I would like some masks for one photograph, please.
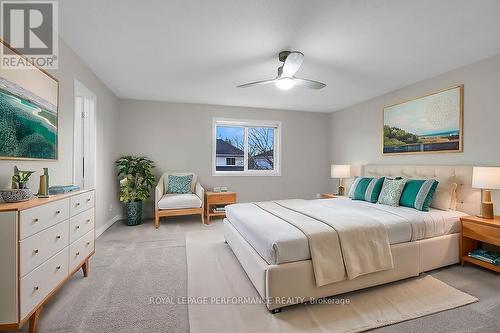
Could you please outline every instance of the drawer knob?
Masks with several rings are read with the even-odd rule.
[[[54,213],[59,214],[62,212],[59,210]]]
[[[39,219],[38,218],[34,218],[33,221],[33,223],[38,223],[39,221]]]
[[[76,256],[79,256],[80,254],[80,252],[76,252]]]
[[[34,288],[35,291],[39,290],[39,288],[40,287],[36,286]]]
[[[91,219],[87,219],[86,222],[86,223],[90,223],[91,221]]]
[[[57,270],[61,269],[61,266],[57,266],[56,268]]]
[[[60,239],[61,237],[62,236],[58,235],[57,234],[56,239]]]
[[[91,198],[89,198],[88,197],[87,202],[90,202],[91,200]]]
[[[86,242],[87,247],[89,244],[90,246],[90,241]]]
[[[76,227],[77,231],[80,227],[78,224]]]
[[[80,203],[78,202],[74,205],[76,206],[80,206]]]
[[[36,248],[33,252],[35,253],[33,254],[38,254],[39,252],[38,248],[37,250]]]

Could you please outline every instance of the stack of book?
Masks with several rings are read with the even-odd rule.
[[[213,207],[212,210],[215,213],[225,213],[225,207],[223,206],[215,206],[217,207]]]
[[[477,249],[468,253],[468,256],[476,259],[484,261],[497,266],[500,265],[500,253],[492,252],[485,250],[481,249]]]

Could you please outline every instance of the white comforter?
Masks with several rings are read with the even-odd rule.
[[[251,203],[243,203],[225,207],[228,220],[265,261],[270,264],[279,264],[296,261],[311,259],[307,237],[297,228]],[[467,214],[455,211],[445,211],[433,209],[428,212],[422,212],[408,207],[395,207],[352,200],[336,198],[330,199],[313,200],[313,202],[333,211],[340,210],[372,209],[374,217],[386,227],[390,244],[394,244],[445,235],[458,232],[458,225],[459,217]]]

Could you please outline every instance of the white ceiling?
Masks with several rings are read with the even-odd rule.
[[[61,0],[60,5],[60,34],[69,45],[118,97],[138,99],[330,112],[496,54],[500,54],[500,0],[354,0],[330,1],[292,0],[89,0]],[[306,56],[297,76],[325,82],[328,86],[320,91],[297,87],[289,91],[280,91],[273,85],[239,89],[235,85],[275,77],[279,63],[276,55],[282,50],[300,50]]]

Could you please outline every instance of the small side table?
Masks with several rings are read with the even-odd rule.
[[[468,252],[478,249],[481,242],[484,243],[500,246],[500,218],[498,215],[493,219],[487,219],[475,216],[468,216],[460,218],[461,224],[460,231],[461,229],[460,244],[460,255],[462,267],[466,262],[489,269],[498,273],[500,273],[500,267],[468,256]]]
[[[231,204],[237,203],[237,192],[215,192],[205,191],[205,210],[206,224],[210,224],[211,217],[225,217],[225,212],[214,212],[213,209],[216,206],[225,206]]]

